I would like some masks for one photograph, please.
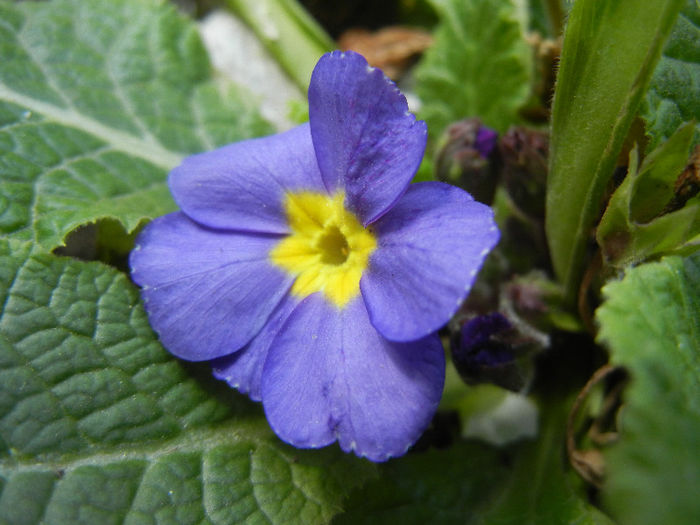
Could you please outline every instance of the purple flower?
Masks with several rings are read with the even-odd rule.
[[[408,186],[420,163],[426,143],[426,123],[414,119],[396,86],[358,54],[333,52],[321,58],[312,75],[309,91],[310,123],[273,136],[245,141],[185,159],[169,176],[170,189],[181,211],[153,220],[140,235],[130,260],[133,279],[140,285],[149,319],[165,347],[177,357],[193,361],[214,360],[215,375],[262,403],[270,425],[278,436],[297,447],[322,447],[337,440],[342,448],[378,462],[405,452],[427,426],[440,400],[444,378],[444,354],[435,331],[448,321],[466,295],[485,256],[499,239],[490,208],[478,203],[462,190],[435,181]]]

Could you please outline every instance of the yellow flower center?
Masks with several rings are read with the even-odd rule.
[[[277,244],[270,252],[271,262],[296,277],[291,293],[302,298],[316,292],[323,292],[332,303],[341,308],[359,293],[359,282],[377,242],[372,233],[363,227],[356,217],[344,207],[344,196],[342,192],[331,196],[310,192],[286,194],[284,205],[291,233]]]

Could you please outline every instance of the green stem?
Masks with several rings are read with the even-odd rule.
[[[333,41],[296,0],[227,0],[227,4],[254,32],[291,78],[303,92],[307,90],[311,73],[320,56],[336,47]]]
[[[551,29],[552,33],[555,38],[562,34],[564,25],[564,21],[565,15],[561,0],[546,0],[546,7]]]

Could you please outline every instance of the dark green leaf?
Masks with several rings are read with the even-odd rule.
[[[29,243],[1,240],[0,245],[0,415],[0,523],[195,523],[237,523],[245,520],[278,523],[325,523],[337,512],[346,493],[374,473],[373,465],[332,448],[317,452],[298,451],[280,443],[272,434],[258,406],[211,377],[208,366],[188,366],[174,359],[161,347],[149,326],[137,292],[124,275],[105,265],[33,253]]]
[[[522,443],[516,450],[517,455],[508,480],[504,482],[503,490],[478,523],[485,525],[506,525],[514,523],[521,525],[557,525],[567,523],[574,523],[584,525],[613,525],[609,518],[585,501],[583,491],[579,489],[566,462],[564,451],[564,433],[566,416],[570,404],[550,399],[547,404],[541,404],[540,434],[537,441]]]
[[[406,457],[399,461],[393,461],[381,468],[380,478],[367,484],[352,495],[347,504],[348,512],[337,517],[333,524],[421,524],[426,523],[449,524],[468,524],[477,523],[476,518],[492,499],[504,481],[506,470],[496,450],[483,445],[462,443],[443,451],[435,451]]]
[[[684,121],[696,120],[694,144],[700,143],[700,99],[697,95],[700,91],[700,4],[695,0],[686,0],[669,38],[651,81],[645,102],[645,107],[642,113],[647,125],[647,132],[652,137],[648,148],[652,148],[666,138],[670,137]]]
[[[453,444],[449,449],[414,455],[380,466],[380,477],[354,492],[348,501],[347,512],[337,517],[334,523],[420,524],[427,523],[465,525],[539,525],[573,523],[584,525],[612,525],[611,521],[602,513],[587,503],[567,469],[563,452],[565,420],[569,404],[554,399],[544,407],[537,440],[521,442],[509,448],[492,448],[472,441]]]

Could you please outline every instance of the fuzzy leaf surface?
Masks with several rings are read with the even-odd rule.
[[[622,280],[605,285],[603,292],[607,299],[599,309],[597,317],[601,327],[599,337],[610,348],[612,364],[627,367],[633,380],[625,393],[621,419],[621,438],[606,454],[608,479],[604,488],[604,500],[620,524],[694,523],[700,520],[700,504],[696,490],[700,480],[700,326],[700,255],[696,254],[685,258],[674,256],[630,269]]]
[[[646,96],[644,109],[642,115],[647,125],[647,133],[652,137],[648,148],[652,148],[663,140],[669,138],[683,122],[696,120],[693,144],[700,144],[700,99],[697,95],[700,91],[700,4],[695,0],[687,0],[678,17],[653,76]]]
[[[613,172],[622,143],[644,95],[666,39],[684,0],[661,0],[649,3],[642,3],[632,0],[601,2],[594,0],[579,0],[574,5],[568,18],[552,110],[550,166],[547,184],[546,215],[546,231],[555,273],[564,287],[569,303],[575,298],[586,261],[586,248],[591,230],[600,211],[604,190]]]
[[[527,26],[527,15],[520,2],[513,0],[430,0],[440,15],[440,24],[435,34],[435,42],[427,52],[416,72],[417,81],[416,90],[423,104],[419,114],[428,124],[429,131],[433,137],[438,137],[452,121],[470,117],[480,117],[485,124],[502,132],[511,124],[518,121],[517,111],[525,102],[530,92],[531,52],[523,36]]]
[[[700,235],[700,200],[696,197],[687,201],[682,208],[669,211],[664,209],[674,196],[676,182],[687,163],[689,146],[694,132],[692,123],[686,123],[675,134],[646,156],[640,166],[638,147],[631,150],[627,176],[611,196],[606,210],[597,228],[596,237],[606,262],[620,268],[665,254],[689,252],[694,249],[694,238]]]
[[[41,254],[32,254],[30,243],[2,240],[0,244],[0,419],[0,524],[127,523],[324,523],[341,510],[341,503],[348,490],[374,473],[373,465],[332,448],[314,452],[295,450],[279,442],[271,433],[260,408],[212,377],[207,366],[192,366],[176,360],[162,348],[150,328],[136,290],[123,274],[106,265]]]
[[[0,233],[17,239],[33,240],[47,249],[60,245],[67,234],[79,225],[110,217],[121,221],[128,233],[142,220],[171,211],[174,207],[165,184],[166,173],[185,155],[214,148],[226,143],[272,131],[233,85],[213,81],[208,58],[193,23],[178,14],[172,7],[149,1],[85,2],[77,0],[59,0],[52,2],[0,3]]]

